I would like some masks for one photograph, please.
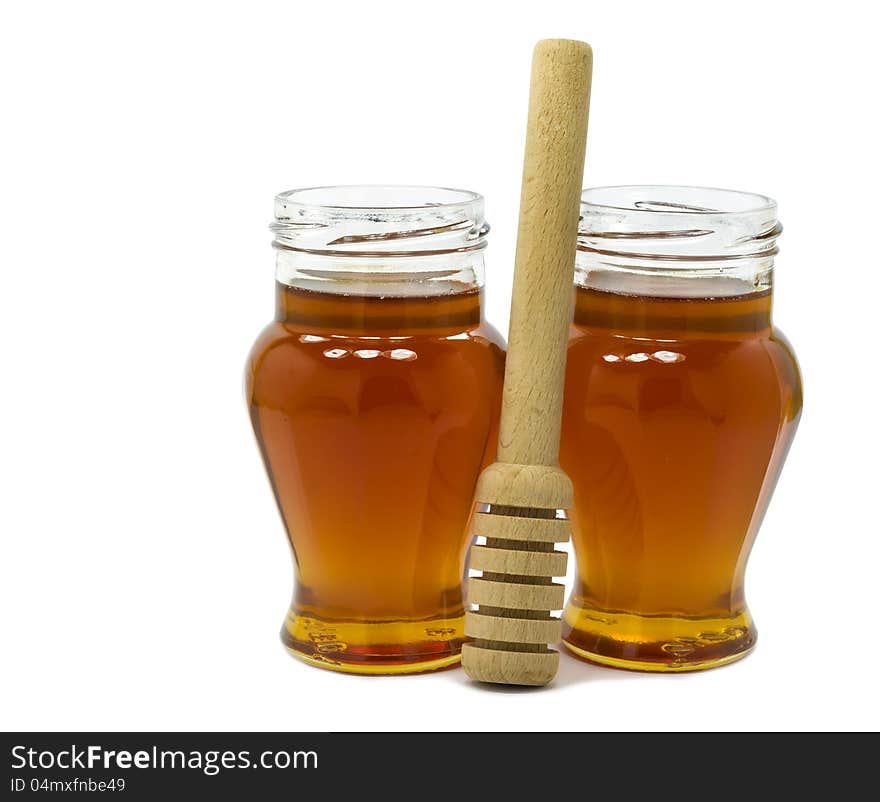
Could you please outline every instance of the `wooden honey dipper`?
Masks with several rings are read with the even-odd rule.
[[[520,685],[546,685],[556,674],[560,654],[549,646],[561,638],[561,621],[550,614],[564,606],[564,587],[551,578],[565,575],[567,555],[553,547],[570,539],[569,521],[555,517],[557,510],[570,508],[574,499],[571,481],[558,465],[566,350],[572,310],[574,264],[592,71],[592,51],[586,42],[553,39],[539,41],[534,50],[509,335],[497,461],[481,473],[476,492],[476,502],[489,505],[489,511],[474,513],[473,534],[486,537],[485,545],[472,545],[469,566],[484,573],[469,580],[469,602],[479,607],[465,614],[465,635],[473,639],[462,647],[462,664],[468,676],[478,681]]]

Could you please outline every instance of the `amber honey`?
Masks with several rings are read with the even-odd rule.
[[[458,662],[463,633],[462,583],[474,487],[481,468],[493,458],[503,371],[502,339],[481,317],[481,292],[433,284],[431,295],[420,295],[420,284],[401,281],[377,294],[328,293],[278,284],[276,319],[263,332],[251,351],[246,380],[252,421],[295,559],[295,593],[281,636],[295,656],[325,667],[361,673],[400,673],[441,667]]]
[[[683,670],[720,665],[745,655],[755,643],[756,631],[745,601],[743,585],[746,561],[796,427],[802,403],[799,371],[787,340],[771,323],[771,294],[734,281],[700,279],[664,287],[665,297],[627,293],[625,283],[608,290],[578,286],[568,357],[561,456],[561,464],[574,482],[573,538],[578,568],[575,588],[564,614],[564,641],[572,651],[591,660],[619,667],[647,670]],[[704,297],[707,288],[721,291],[719,296]]]

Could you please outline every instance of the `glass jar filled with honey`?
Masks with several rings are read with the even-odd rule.
[[[560,463],[574,482],[573,539],[577,560],[577,581],[564,613],[564,642],[575,654],[606,665],[648,671],[681,671],[719,666],[744,656],[755,645],[756,631],[742,591],[746,562],[796,428],[802,405],[800,372],[790,345],[771,320],[773,262],[779,233],[775,202],[763,196],[724,190],[669,186],[631,186],[590,189],[583,193],[577,258],[575,311],[568,356]]]
[[[484,251],[488,232],[481,196],[471,192],[431,187],[347,186],[293,190],[276,197],[274,230],[277,255],[275,317],[253,345],[246,371],[246,394],[257,439],[293,553],[296,591],[281,633],[283,642],[295,656],[320,667],[363,674],[392,674],[431,670],[458,663],[463,635],[462,585],[474,487],[481,470],[494,456],[503,372],[503,341],[483,316]]]

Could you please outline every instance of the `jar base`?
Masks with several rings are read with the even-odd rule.
[[[460,663],[464,616],[413,621],[342,621],[316,618],[290,611],[281,630],[281,640],[291,655],[312,666],[344,673],[367,675],[398,675],[431,672],[455,666]]]
[[[673,673],[704,670],[723,666],[743,658],[753,650],[757,640],[757,633],[748,610],[729,617],[644,616],[636,614],[577,607],[569,602],[564,614],[563,643],[570,652],[584,660],[606,666],[633,671]]]

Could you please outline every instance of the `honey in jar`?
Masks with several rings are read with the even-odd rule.
[[[276,315],[252,348],[246,374],[246,391],[254,429],[296,563],[294,596],[282,630],[282,640],[294,655],[321,667],[357,673],[406,673],[440,668],[459,662],[463,631],[462,585],[474,487],[480,471],[494,455],[503,371],[502,340],[483,318],[483,254],[487,232],[480,197],[470,192],[420,187],[336,187],[287,192],[276,199]]]
[[[754,647],[757,632],[744,595],[745,564],[796,429],[802,402],[798,366],[789,343],[771,321],[772,271],[778,228],[775,203],[759,195],[685,187],[613,187],[584,191],[580,229],[574,318],[568,354],[560,462],[574,483],[573,538],[577,561],[576,585],[564,613],[564,644],[577,655],[610,666],[651,671],[684,671],[722,665],[744,656]]]

